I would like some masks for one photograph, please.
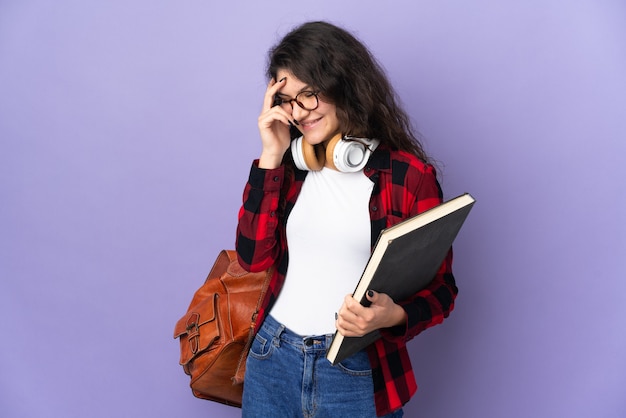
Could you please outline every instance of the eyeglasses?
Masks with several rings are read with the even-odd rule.
[[[299,107],[305,110],[310,111],[315,110],[319,106],[318,93],[311,91],[302,91],[295,96],[295,98],[287,100],[283,99],[279,96],[276,96],[275,103],[276,105],[280,105],[284,110],[289,111],[293,110],[293,102],[295,101]],[[287,104],[289,104],[290,108],[286,107]]]

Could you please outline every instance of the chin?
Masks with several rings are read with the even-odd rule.
[[[328,134],[314,133],[304,134],[303,132],[304,139],[311,145],[317,145],[328,141],[332,138],[338,134]]]
[[[321,135],[317,135],[312,133],[306,134],[303,133],[304,140],[308,143],[312,145],[317,145],[323,142],[325,141]]]

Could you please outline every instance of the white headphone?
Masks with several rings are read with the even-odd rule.
[[[376,139],[358,138],[346,136],[344,138],[340,133],[332,138],[328,143],[325,150],[321,145],[312,145],[305,141],[303,137],[295,138],[291,144],[291,150],[294,162],[297,168],[301,170],[314,171],[321,170],[327,162],[329,167],[341,172],[357,172],[364,168],[371,154],[381,142]]]

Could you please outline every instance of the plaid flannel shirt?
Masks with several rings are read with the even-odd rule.
[[[276,169],[268,170],[260,169],[254,161],[244,192],[243,201],[238,217],[236,248],[241,265],[251,271],[261,271],[274,265],[276,268],[257,320],[258,328],[276,300],[284,282],[288,264],[288,252],[286,238],[286,220],[296,201],[307,173],[296,168],[289,160]],[[453,309],[455,298],[458,292],[452,272],[452,251],[451,249],[431,284],[405,301],[397,301],[407,312],[407,325],[381,330],[383,337],[367,348],[372,368],[377,415],[385,415],[402,407],[418,389],[406,346],[407,342],[422,331],[443,321]],[[371,156],[364,170],[365,174],[374,184],[369,206],[371,225],[371,243],[372,249],[382,229],[389,227],[409,217],[434,207],[442,202],[442,194],[434,168],[408,153],[390,150],[381,145]]]

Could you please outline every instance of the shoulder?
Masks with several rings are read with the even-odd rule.
[[[406,151],[390,150],[390,158],[392,162],[392,170],[395,165],[406,166],[408,170],[415,170],[421,173],[435,173],[434,167],[430,164],[423,161],[415,155],[407,152]]]
[[[443,196],[441,188],[437,179],[437,174],[434,166],[423,161],[416,156],[405,151],[387,150],[388,158],[388,169],[381,171],[381,179],[385,184],[380,186],[387,189],[393,194],[399,196],[403,196],[402,201],[411,205],[410,214],[418,213],[428,209],[441,203]]]
[[[432,181],[436,181],[436,171],[433,165],[423,161],[415,155],[405,151],[394,150],[386,147],[381,147],[374,152],[374,162],[371,167],[378,170],[382,173],[386,173],[390,175],[390,181],[396,184],[400,184],[418,186],[423,180]]]

